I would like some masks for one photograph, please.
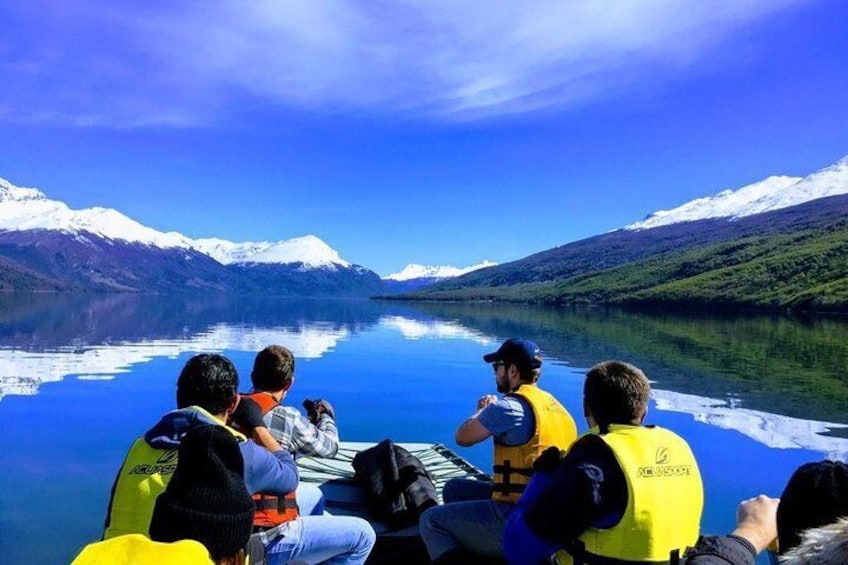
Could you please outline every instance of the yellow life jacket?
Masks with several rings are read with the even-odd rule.
[[[608,433],[600,434],[596,427],[586,433],[597,435],[610,447],[625,476],[628,500],[623,516],[617,524],[609,528],[588,528],[572,546],[557,553],[557,562],[561,565],[602,563],[606,565],[640,563],[675,563],[688,546],[693,546],[697,541],[703,504],[703,487],[698,466],[688,444],[679,436],[668,430],[657,427],[610,425]]]
[[[178,455],[178,448],[160,449],[152,447],[142,438],[137,438],[125,459],[116,479],[111,497],[104,535],[104,540],[127,534],[138,534],[149,535],[149,528],[156,499],[165,489],[177,467]],[[232,433],[240,443],[247,440],[244,435],[224,425],[220,424]],[[206,416],[210,422],[216,421],[212,415],[198,407],[193,407]]]
[[[111,565],[123,563],[131,563],[135,565],[214,565],[205,546],[196,540],[183,540],[171,543],[154,542],[145,536],[138,534],[121,535],[108,540],[87,545],[83,550],[74,560],[71,565]]]
[[[492,500],[515,503],[525,488],[533,472],[532,465],[536,458],[548,447],[555,446],[562,450],[566,449],[575,441],[577,434],[575,422],[566,409],[549,393],[542,390],[535,385],[524,384],[510,394],[523,398],[532,408],[535,418],[535,431],[531,439],[524,444],[516,446],[508,446],[495,441],[494,446],[494,485]]]

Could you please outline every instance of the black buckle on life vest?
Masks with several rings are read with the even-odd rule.
[[[517,467],[513,468],[510,460],[504,460],[503,465],[494,465],[493,470],[495,475],[494,480],[494,490],[505,495],[515,493],[521,493],[525,490],[526,484],[513,484],[511,481],[511,475],[513,474],[531,477],[534,469],[530,468]],[[503,478],[498,481],[498,474]]]

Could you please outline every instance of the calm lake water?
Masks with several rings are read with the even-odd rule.
[[[173,298],[120,295],[0,295],[0,562],[68,563],[84,544],[100,536],[110,485],[130,443],[174,405],[175,379],[186,360],[197,352],[222,352],[236,362],[246,391],[254,352],[271,343],[288,345],[298,357],[297,380],[289,401],[297,406],[305,398],[327,397],[335,405],[343,441],[377,441],[387,437],[399,441],[444,443],[485,470],[491,466],[491,446],[461,449],[452,442],[456,425],[473,411],[477,397],[494,390],[492,369],[480,359],[507,337],[524,336],[539,343],[545,354],[542,385],[562,401],[585,430],[580,403],[584,369],[599,361],[616,357],[640,365],[655,384],[648,422],[671,428],[688,439],[701,465],[707,493],[702,531],[722,534],[732,529],[737,502],[763,492],[776,497],[797,465],[826,457],[844,459],[848,453],[848,408],[846,324],[843,320],[696,316],[675,313],[639,314],[600,308],[432,304],[411,305],[362,301],[300,301],[211,298]]]

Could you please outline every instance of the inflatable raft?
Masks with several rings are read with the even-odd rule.
[[[301,481],[318,485],[325,497],[325,510],[330,514],[362,517],[371,523],[377,534],[377,542],[368,563],[402,563],[407,564],[430,563],[415,525],[395,530],[375,517],[366,489],[354,479],[353,458],[360,452],[377,444],[367,442],[342,442],[335,458],[331,459],[304,457],[297,459]],[[414,455],[422,462],[432,478],[441,504],[441,489],[447,481],[453,478],[468,478],[484,480],[492,480],[488,475],[443,445],[420,443],[395,443]]]

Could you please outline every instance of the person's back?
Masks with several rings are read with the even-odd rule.
[[[137,533],[117,535],[106,540],[86,547],[74,562],[75,565],[95,565],[99,563],[138,563],[150,565],[186,564],[209,565],[243,565],[245,561],[245,549],[251,534],[254,509],[253,501],[244,483],[244,461],[235,434],[222,425],[212,423],[191,426],[180,441],[174,470],[161,493],[154,498],[154,505],[149,523],[150,538]]]
[[[624,475],[627,491],[627,504],[618,522],[609,527],[590,526],[567,549],[558,555],[558,563],[563,564],[585,555],[636,562],[660,562],[668,560],[673,553],[679,556],[697,541],[703,497],[701,478],[695,459],[687,443],[671,431],[657,427],[618,425],[613,424],[604,432],[596,430],[589,431],[611,451]]]
[[[202,354],[189,359],[178,380],[177,405],[182,409],[171,412],[147,434],[146,438],[155,437],[162,441],[170,441],[177,447],[189,429],[197,425],[214,424],[239,438],[238,446],[243,458],[245,486],[250,494],[267,493],[284,500],[286,495],[295,492],[298,485],[297,469],[290,454],[277,446],[275,453],[247,439],[224,425],[229,415],[233,414],[241,403],[238,394],[238,376],[232,363],[223,356]],[[296,516],[256,535],[264,547],[268,565],[279,565],[293,561],[320,562],[330,560],[341,565],[360,565],[366,560],[375,542],[375,534],[369,523],[359,518],[343,516]],[[133,528],[142,528],[127,533],[147,533],[151,528],[152,507],[158,492],[134,485],[133,468],[124,462],[114,487],[107,518],[107,533],[113,537]],[[172,472],[146,484],[168,483],[173,477]],[[141,516],[134,516],[130,525],[125,519],[134,507],[141,508]],[[247,413],[242,425],[254,425],[253,414]],[[156,459],[146,463],[154,471]],[[121,484],[131,485],[122,489]],[[156,453],[145,451],[152,456]]]
[[[326,400],[305,401],[309,418],[304,418],[297,408],[281,404],[295,381],[295,357],[288,348],[278,345],[272,345],[263,349],[256,355],[251,375],[253,391],[246,396],[257,402],[261,407],[265,423],[274,439],[285,449],[291,453],[317,457],[332,458],[338,452],[339,438],[334,409]]]
[[[511,445],[501,440],[500,436],[494,436],[494,487],[492,497],[495,501],[515,503],[528,482],[531,474],[534,461],[548,448],[554,446],[564,449],[570,446],[577,437],[574,420],[561,404],[549,393],[541,389],[533,382],[520,385],[506,396],[518,397],[528,407],[535,424],[533,433],[526,442],[515,445]]]
[[[646,414],[650,388],[648,380],[639,369],[629,364],[614,361],[599,364],[588,371],[584,387],[584,412],[590,428],[571,448],[560,462],[555,452],[546,453],[537,463],[537,470],[509,521],[504,539],[505,556],[513,564],[539,563],[557,550],[557,561],[563,565],[586,560],[664,563],[697,542],[703,502],[703,490],[699,469],[691,450],[683,439],[667,429],[642,425]]]
[[[245,464],[244,478],[246,486],[251,493],[264,492],[283,495],[294,491],[298,483],[297,468],[290,454],[281,449],[273,453],[247,440],[245,436],[223,424],[238,404],[238,376],[232,363],[224,356],[200,354],[187,361],[178,379],[177,388],[177,409],[166,414],[145,435],[134,442],[117,475],[112,491],[107,512],[104,539],[132,533],[148,534],[150,522],[156,497],[164,491],[177,468],[179,444],[188,431],[198,426],[213,425],[222,427],[236,438]]]
[[[104,539],[135,533],[147,535],[156,498],[165,490],[177,467],[179,446],[182,438],[192,428],[199,425],[222,425],[209,413],[197,406],[166,413],[158,423],[133,443],[117,475],[113,488],[108,510]],[[245,437],[234,430],[230,430],[240,443],[246,441]]]

